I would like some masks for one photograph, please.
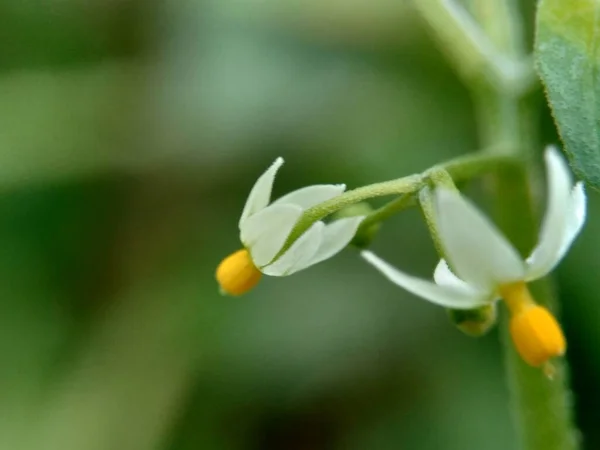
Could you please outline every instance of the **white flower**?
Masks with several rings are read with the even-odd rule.
[[[341,251],[353,238],[364,216],[339,219],[327,224],[321,221],[317,221],[297,239],[283,254],[279,255],[288,237],[305,210],[342,194],[346,185],[313,185],[293,191],[271,203],[272,186],[277,172],[284,162],[282,158],[277,158],[273,164],[259,177],[250,192],[239,221],[240,239],[245,249],[235,253],[223,261],[217,270],[217,278],[223,290],[234,295],[247,291],[257,283],[261,273],[272,276],[284,276],[292,274],[331,257]],[[235,281],[234,278],[250,280],[238,289],[225,286],[230,281]],[[242,274],[238,276],[242,271],[236,268],[245,268]],[[254,276],[249,275],[252,267]]]
[[[434,272],[434,282],[418,278],[401,272],[369,251],[364,251],[360,254],[394,283],[414,294],[439,305],[457,309],[477,308],[504,297],[514,319],[535,305],[524,283],[541,278],[551,271],[563,257],[584,224],[586,213],[586,197],[581,181],[573,186],[568,166],[556,148],[549,147],[545,154],[547,173],[547,208],[537,245],[529,257],[523,260],[515,249],[492,223],[471,203],[458,193],[443,189],[435,189],[435,223],[443,249],[455,274],[449,268],[444,260],[440,261]],[[513,330],[513,338],[522,356],[532,365],[537,365],[544,352],[532,356],[518,346],[532,343],[514,336],[521,332]],[[544,327],[552,328],[544,317]]]

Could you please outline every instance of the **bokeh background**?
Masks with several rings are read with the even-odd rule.
[[[444,311],[393,287],[349,249],[334,259],[289,278],[267,278],[243,299],[219,296],[213,272],[220,259],[238,248],[237,220],[252,182],[278,155],[287,159],[275,186],[275,196],[310,183],[344,182],[353,187],[421,171],[439,161],[474,150],[478,146],[471,95],[442,56],[421,20],[404,0],[205,0],[2,0],[0,12],[0,448],[8,450],[375,449],[507,450],[516,446],[497,330],[480,339],[468,339],[450,324]],[[600,252],[600,204],[592,192],[589,224],[556,275],[569,347],[577,418],[587,449],[600,448],[598,376],[600,372],[600,318],[597,256]],[[437,259],[417,209],[397,216],[384,225],[373,248],[402,269],[427,277]],[[557,141],[540,93],[542,143]],[[530,19],[534,1],[523,4]]]

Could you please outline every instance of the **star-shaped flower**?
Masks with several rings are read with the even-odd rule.
[[[301,217],[305,210],[325,201],[340,195],[345,191],[345,185],[313,185],[296,190],[270,203],[272,187],[277,172],[284,162],[282,158],[277,158],[273,164],[259,177],[251,190],[239,220],[240,238],[244,248],[225,258],[217,268],[216,277],[223,292],[232,295],[241,295],[256,285],[263,274],[274,276],[283,276],[290,275],[331,257],[341,251],[351,240],[364,216],[339,219],[327,224],[318,220],[305,232],[284,252],[280,254],[293,228]]]
[[[540,366],[553,357],[562,355],[566,347],[565,339],[557,322],[547,309],[536,304],[525,285],[544,276],[552,270],[564,256],[584,224],[586,213],[586,196],[581,181],[573,186],[569,167],[556,149],[550,146],[545,153],[548,193],[546,214],[543,221],[538,244],[528,258],[524,260],[502,234],[476,207],[457,192],[439,188],[435,190],[436,225],[441,243],[453,271],[444,260],[440,261],[434,273],[435,283],[406,274],[398,270],[369,251],[362,251],[362,256],[385,275],[388,279],[412,293],[436,304],[455,309],[469,309],[492,303],[503,297],[511,314],[511,333],[517,349],[524,360],[534,366]]]

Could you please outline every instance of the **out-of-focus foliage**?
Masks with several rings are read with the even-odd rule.
[[[506,449],[514,446],[496,331],[480,339],[467,338],[450,324],[445,312],[397,289],[368,267],[351,251],[290,278],[265,278],[255,291],[240,299],[220,297],[212,275],[219,260],[239,247],[236,223],[250,185],[276,155],[286,157],[287,169],[278,180],[276,195],[312,182],[346,182],[350,187],[409,174],[476,148],[475,124],[469,95],[441,56],[415,13],[403,1],[243,1],[7,0],[0,5],[0,293],[0,449],[102,450],[191,449]],[[591,197],[590,223],[558,274],[580,421],[590,449],[599,444],[596,379],[600,371],[600,312],[594,294],[600,286],[593,264],[600,248],[597,200]],[[383,226],[372,247],[390,261],[423,277],[432,271],[437,257],[417,209],[402,214]],[[556,139],[546,112],[547,142]]]
[[[600,59],[597,31],[600,26],[600,3],[596,0],[579,0],[568,2],[562,2],[558,0],[542,0],[538,8],[536,47],[538,67],[546,88],[548,98],[561,136],[565,144],[565,148],[577,172],[596,188],[600,187],[600,106],[596,100],[600,93],[600,78],[598,74],[598,66]]]

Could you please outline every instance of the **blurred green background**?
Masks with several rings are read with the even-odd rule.
[[[237,221],[250,186],[277,155],[287,159],[275,186],[275,196],[307,184],[344,182],[352,187],[418,172],[439,161],[477,149],[474,112],[468,91],[449,67],[417,15],[404,0],[205,0],[5,0],[0,3],[0,345],[0,450],[284,449],[344,449],[503,450],[516,448],[497,330],[482,339],[467,338],[450,325],[443,310],[402,292],[361,261],[353,250],[290,278],[265,278],[255,290],[242,298],[219,297],[213,271],[220,260],[239,247]],[[600,448],[598,376],[600,372],[600,316],[596,257],[600,252],[600,202],[592,192],[589,224],[556,274],[569,346],[577,418],[586,448]],[[391,262],[414,273],[429,277],[437,258],[417,209],[386,222],[372,248]],[[557,142],[554,128],[546,110],[540,117],[544,143]],[[531,18],[532,1],[523,4]]]

